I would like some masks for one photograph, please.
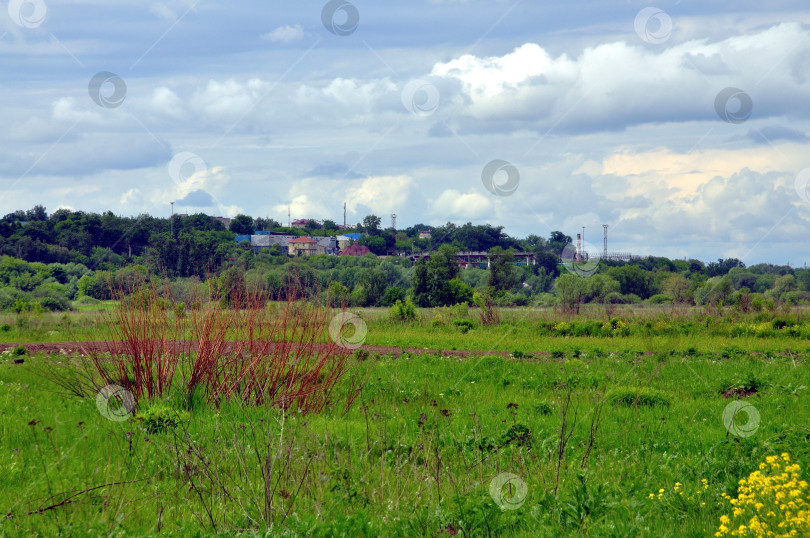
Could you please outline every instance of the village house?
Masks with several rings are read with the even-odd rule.
[[[299,237],[289,241],[289,255],[294,257],[297,256],[308,256],[325,253],[324,247],[317,241],[309,237]]]

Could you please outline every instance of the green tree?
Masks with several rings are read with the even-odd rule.
[[[426,307],[431,306],[443,306],[457,303],[455,291],[451,286],[450,281],[457,277],[459,273],[456,256],[457,250],[449,245],[444,244],[426,260],[423,257],[414,269],[412,282],[413,286],[414,301],[420,306]]]
[[[246,215],[240,214],[233,218],[228,229],[232,232],[239,235],[252,235],[256,229],[253,218]]]
[[[570,273],[566,273],[557,278],[555,282],[555,292],[559,299],[562,307],[567,311],[571,313],[579,313],[579,309],[587,294],[587,279],[574,275]]]
[[[363,230],[367,233],[371,235],[376,235],[379,233],[381,224],[381,218],[375,215],[371,214],[364,218],[362,224]]]
[[[277,221],[271,218],[264,218],[260,217],[256,219],[255,224],[256,230],[270,230],[276,228],[281,227],[281,224]]]
[[[490,258],[490,265],[487,285],[493,289],[496,295],[512,289],[522,281],[522,275],[518,269],[514,266],[514,256],[512,250],[504,251],[501,247],[497,246],[489,250]]]
[[[608,270],[608,274],[619,282],[622,294],[634,294],[643,299],[649,298],[651,295],[652,274],[634,265],[627,265],[619,267],[614,267]]]
[[[358,243],[367,247],[373,254],[378,255],[384,255],[387,253],[386,246],[386,242],[384,238],[380,236],[364,236],[359,239]]]

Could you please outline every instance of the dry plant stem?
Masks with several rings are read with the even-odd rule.
[[[96,372],[106,384],[120,385],[132,393],[136,400],[164,397],[172,386],[176,371],[181,370],[188,403],[200,389],[207,402],[217,405],[227,399],[234,398],[252,405],[268,404],[285,409],[295,404],[302,413],[321,412],[330,402],[330,395],[348,370],[348,352],[327,336],[332,313],[330,309],[305,301],[300,284],[291,283],[279,308],[271,310],[267,308],[265,291],[258,289],[236,290],[231,298],[235,307],[225,308],[216,303],[207,303],[203,308],[193,311],[188,322],[167,312],[169,291],[164,289],[162,298],[156,285],[145,283],[135,296],[125,296],[122,288],[114,292],[118,302],[108,323],[106,354],[94,352],[90,356]],[[353,377],[344,412],[349,408],[360,392]],[[71,381],[66,386],[78,387],[80,383]],[[186,338],[188,324],[191,329],[191,339]]]
[[[584,455],[582,456],[581,469],[585,469],[588,463],[591,452],[595,445],[595,438],[602,421],[602,412],[604,405],[604,398],[602,394],[596,394],[594,400],[594,406],[592,410],[589,432],[589,438]]]
[[[557,460],[556,464],[555,483],[553,493],[556,496],[558,490],[561,468],[567,446],[576,425],[576,410],[573,418],[569,424],[569,413],[571,409],[572,401],[572,388],[566,385],[565,391],[559,398],[561,424],[558,435]]]
[[[89,488],[73,493],[59,502],[33,511],[27,512],[26,515],[39,514],[74,502],[75,498],[93,491],[102,488],[118,485],[131,484],[148,480],[152,477],[150,477],[139,479],[138,480],[115,482],[103,484]]]

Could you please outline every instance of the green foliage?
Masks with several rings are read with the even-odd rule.
[[[458,280],[451,284],[458,274],[459,270],[456,259],[457,250],[449,245],[443,245],[427,259],[421,259],[414,268],[413,277],[413,293],[414,301],[417,305],[425,307],[430,306],[444,306],[464,301],[467,293],[469,286]]]
[[[399,321],[414,321],[417,319],[416,308],[413,302],[408,299],[404,303],[400,300],[398,300],[389,308],[389,315],[392,320]]]
[[[460,319],[453,322],[455,326],[459,329],[462,334],[465,334],[474,328],[475,328],[475,324],[471,320],[465,319]]]
[[[405,300],[405,292],[401,287],[397,286],[390,286],[387,287],[383,296],[382,302],[382,306],[393,306],[396,302]]]
[[[644,306],[633,312],[628,306],[607,317],[603,307],[583,308],[582,317],[561,316],[550,309],[504,311],[501,327],[479,325],[462,336],[453,320],[465,319],[462,307],[438,309],[413,324],[393,324],[384,316],[368,316],[369,339],[376,345],[445,349],[554,351],[570,360],[513,360],[500,356],[400,353],[395,357],[359,350],[347,359],[365,384],[360,401],[347,411],[341,404],[306,418],[288,410],[198,400],[187,416],[172,403],[141,404],[140,424],[111,422],[100,415],[93,390],[86,398],[68,397],[41,373],[75,375],[75,360],[65,354],[26,356],[22,367],[5,355],[0,363],[0,413],[3,417],[0,439],[0,504],[7,507],[4,530],[24,535],[97,534],[148,535],[156,532],[156,515],[163,511],[161,532],[181,535],[382,536],[702,536],[717,528],[722,492],[732,493],[766,455],[786,452],[805,469],[810,457],[806,392],[810,382],[806,340],[786,333],[808,324],[800,311],[740,315],[709,316],[701,309],[681,312]],[[758,432],[744,439],[726,430],[721,415],[731,399],[720,394],[715,380],[728,380],[729,388],[758,389],[758,395],[746,399],[762,413]],[[526,484],[526,497],[506,510],[495,504],[488,487],[504,471],[517,475]],[[554,403],[562,386],[572,387],[571,440],[560,459],[559,490],[553,493],[562,411]],[[30,328],[6,336],[16,342],[60,326],[66,316],[45,314],[42,318],[29,317]],[[56,508],[33,518],[27,514],[60,501],[51,495],[111,483]],[[92,339],[96,313],[69,313],[80,339]],[[765,325],[769,336],[729,335],[739,323]],[[609,396],[592,439],[591,421],[604,393]],[[625,324],[631,334],[616,339],[598,331],[621,329]],[[446,318],[442,329],[430,326],[434,313]],[[336,386],[342,396],[352,389],[347,377]],[[512,483],[501,492],[507,496],[516,492]]]
[[[528,426],[518,423],[509,427],[502,435],[500,440],[502,446],[512,445],[531,448],[533,443],[533,438],[531,430]]]
[[[672,403],[670,397],[661,391],[655,389],[644,387],[636,387],[634,388],[617,388],[612,390],[607,394],[606,399],[617,406],[626,407],[669,407]]]
[[[190,419],[190,414],[186,411],[176,409],[163,402],[151,404],[147,406],[136,415],[136,418],[141,421],[142,426],[147,433],[153,435],[161,434],[177,427],[186,422]]]

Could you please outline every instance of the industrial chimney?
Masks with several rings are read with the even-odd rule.
[[[581,234],[578,233],[577,236],[576,255],[575,259],[577,263],[583,262],[582,261],[582,241]]]

